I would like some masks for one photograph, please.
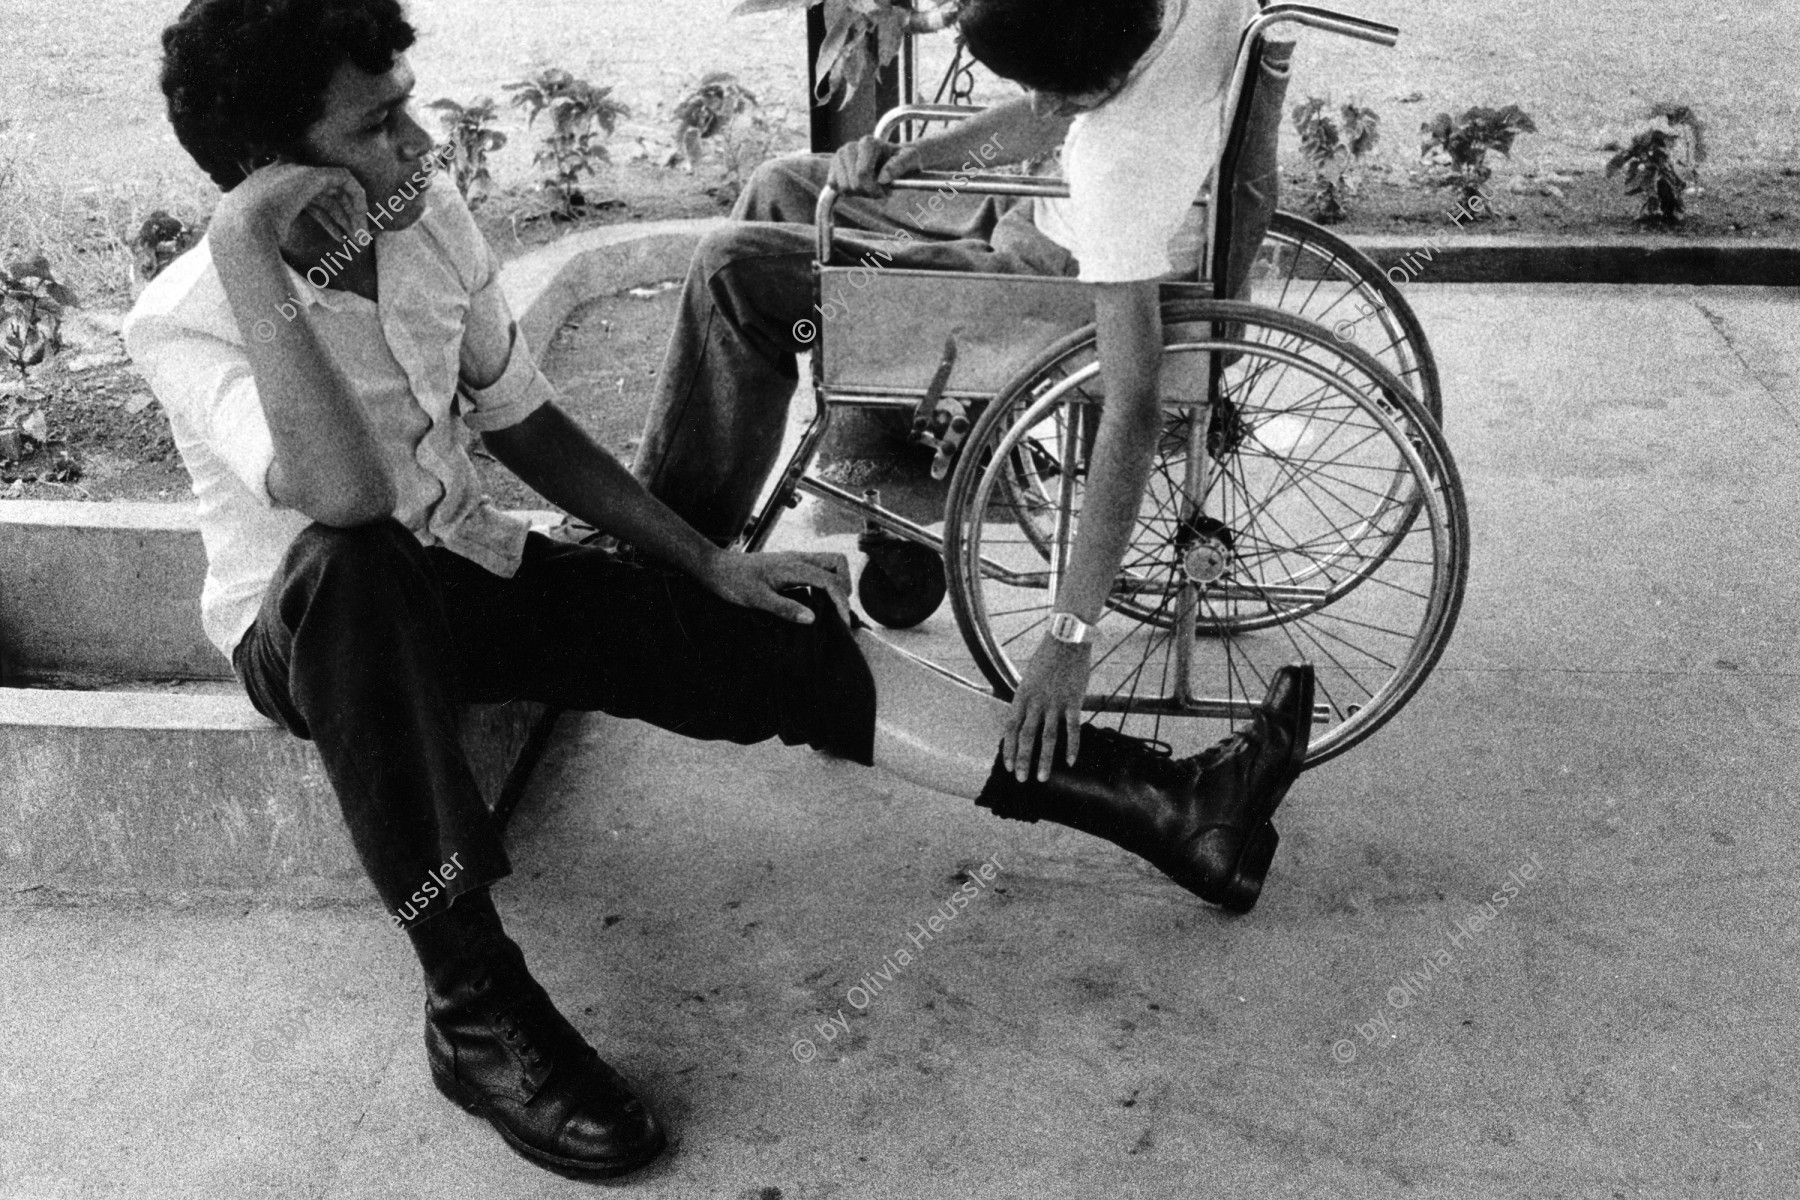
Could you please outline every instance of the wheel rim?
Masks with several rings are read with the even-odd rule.
[[[1288,213],[1277,212],[1251,270],[1249,300],[1301,316],[1331,331],[1334,337],[1366,351],[1405,384],[1435,421],[1442,421],[1441,387],[1435,359],[1409,302],[1377,264],[1341,238]]]
[[[1308,761],[1330,758],[1374,731],[1415,691],[1443,649],[1460,603],[1467,529],[1458,482],[1439,433],[1405,389],[1367,355],[1320,337],[1316,326],[1238,304],[1189,307],[1184,326],[1201,310],[1252,314],[1238,336],[1193,338],[1165,347],[1162,396],[1168,409],[1190,424],[1179,462],[1167,452],[1180,437],[1165,437],[1112,601],[1100,624],[1089,701],[1125,732],[1165,740],[1189,753],[1246,719],[1278,666],[1296,659],[1312,660],[1319,675],[1320,715]],[[953,487],[948,552],[952,592],[966,636],[990,678],[1009,691],[1048,616],[1059,536],[1043,523],[1072,479],[1059,465],[1097,409],[1091,353],[1074,370],[1040,372],[1036,386],[1010,390],[967,449],[975,452]],[[1204,512],[1231,532],[1229,574],[1213,583],[1196,582],[1190,556],[1192,515],[1180,516],[1193,449],[1192,402],[1170,379],[1203,380],[1213,351],[1235,355],[1243,431],[1234,450],[1211,462]],[[1075,472],[1074,501],[1078,508],[1085,481]],[[1078,362],[1084,349],[1076,345],[1060,358]]]

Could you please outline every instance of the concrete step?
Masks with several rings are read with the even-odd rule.
[[[0,507],[0,659],[8,686],[0,687],[0,875],[10,887],[146,892],[274,890],[302,899],[372,895],[347,838],[335,797],[315,750],[257,714],[200,628],[197,603],[206,561],[190,505],[11,503]],[[463,715],[462,737],[485,800],[504,820],[556,716],[540,704],[471,705]]]

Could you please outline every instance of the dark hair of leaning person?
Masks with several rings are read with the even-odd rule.
[[[1155,41],[1161,26],[1161,0],[964,0],[956,25],[971,55],[996,74],[1034,90],[1070,95],[1103,91],[1116,85]]]

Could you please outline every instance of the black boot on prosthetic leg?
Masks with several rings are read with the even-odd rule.
[[[572,1179],[620,1175],[645,1165],[661,1152],[667,1140],[655,1117],[557,1009],[527,969],[521,951],[506,934],[485,888],[460,895],[449,909],[407,929],[427,976],[426,1047],[434,1082],[446,1097],[491,1122],[510,1147],[533,1163]]]
[[[1007,818],[1032,822],[1044,819],[1098,836],[1139,855],[1200,898],[1235,912],[1248,912],[1256,903],[1279,839],[1270,819],[1304,764],[1314,700],[1314,677],[1311,665],[1298,664],[1280,668],[1249,726],[1193,757],[1176,761],[1145,742],[1104,728],[1084,728],[1075,764],[1055,767],[1048,782],[1019,782],[997,761],[977,804]]]

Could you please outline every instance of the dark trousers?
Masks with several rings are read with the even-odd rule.
[[[814,348],[795,334],[802,321],[818,325],[813,282],[815,205],[831,164],[829,155],[795,155],[765,162],[754,172],[733,213],[736,223],[704,237],[694,256],[633,471],[649,490],[715,543],[727,545],[740,535],[780,449],[788,405],[798,383],[796,355]],[[962,195],[936,198],[920,192],[896,192],[884,200],[844,199],[836,210],[839,258],[849,261],[874,253],[883,267],[1014,274],[1071,275],[1077,266],[1065,250],[1036,231],[1029,202]]]
[[[817,616],[805,627],[722,601],[686,577],[532,534],[516,575],[501,578],[441,547],[425,548],[397,521],[344,529],[312,524],[292,544],[255,622],[233,655],[239,676],[257,710],[318,747],[361,861],[388,909],[405,919],[409,897],[454,855],[463,869],[422,917],[442,911],[450,897],[507,875],[511,867],[458,741],[458,704],[519,699],[640,719],[695,738],[752,743],[775,737],[869,763],[873,746],[874,686],[865,661],[828,599],[818,592],[801,595]]]

